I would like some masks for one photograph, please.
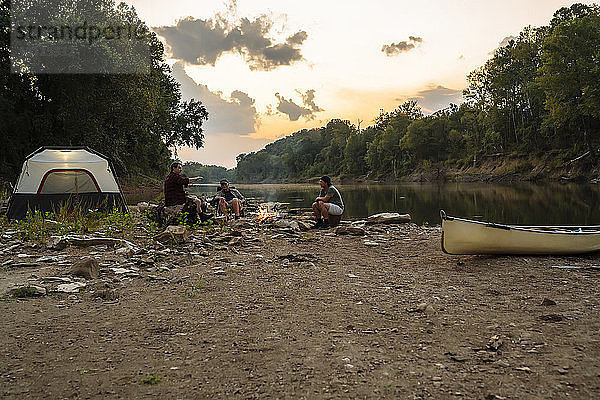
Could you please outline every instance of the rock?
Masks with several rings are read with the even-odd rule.
[[[50,236],[46,241],[46,245],[49,249],[56,250],[62,250],[66,247],[67,243],[63,239],[61,236]]]
[[[556,302],[548,298],[544,298],[541,304],[543,306],[552,306],[556,305]]]
[[[358,278],[358,276],[353,274],[347,274],[347,277],[352,279],[357,278]]]
[[[563,320],[564,318],[562,315],[558,314],[549,314],[545,315],[540,315],[539,319],[544,321],[551,322],[559,322]]]
[[[525,367],[519,367],[513,368],[517,371],[519,371],[531,373],[532,371],[529,367],[523,366]]]
[[[47,294],[47,290],[45,287],[36,285],[27,285],[25,286],[21,286],[13,289],[9,291],[9,295],[13,297],[19,298],[36,297],[43,296]]]
[[[366,246],[371,247],[375,247],[379,246],[379,243],[377,242],[366,240],[364,240],[363,243]]]
[[[230,222],[230,226],[235,228],[242,229],[251,229],[255,227],[255,225],[247,221],[241,219],[235,220],[235,219],[231,221]]]
[[[115,251],[115,254],[126,258],[129,258],[133,256],[135,251],[134,250],[132,247],[126,245],[126,246],[119,248]]]
[[[137,205],[137,207],[138,211],[142,213],[149,209],[150,208],[150,204],[147,202],[139,202]]]
[[[389,213],[382,213],[378,214],[367,217],[367,224],[374,224],[381,223],[385,224],[398,223],[406,223],[411,221],[411,218],[409,214]]]
[[[86,279],[93,279],[99,277],[99,264],[97,260],[88,257],[81,260],[75,263],[72,267],[70,272],[74,275],[82,277]]]
[[[425,302],[423,303],[418,304],[414,311],[419,312],[421,312],[429,314],[433,314],[435,311],[434,307],[433,306]]]
[[[311,230],[313,224],[305,221],[296,221],[301,231],[306,231]]]
[[[40,267],[40,264],[35,262],[28,262],[12,263],[12,261],[9,263],[5,265],[10,265],[11,268],[35,268]]]
[[[67,277],[58,277],[51,276],[42,278],[43,283],[69,283],[73,282],[72,279],[71,279]]]
[[[316,264],[312,262],[308,261],[303,261],[305,262],[301,262],[299,266],[302,268],[315,268],[316,266]]]
[[[175,226],[168,226],[165,231],[157,235],[153,239],[156,241],[163,243],[180,243],[185,241],[189,235],[186,227],[182,225]]]
[[[84,283],[77,282],[73,282],[73,283],[62,284],[58,285],[57,289],[56,290],[57,292],[68,293],[76,293],[80,292],[80,290],[86,286]]]
[[[291,220],[281,219],[274,222],[273,225],[279,228],[288,228],[292,229],[296,231],[300,230],[300,227],[297,221]]]
[[[347,234],[357,236],[361,236],[366,234],[366,231],[362,228],[354,226],[338,226],[335,231],[336,234],[340,234],[342,235]]]
[[[504,343],[503,341],[498,335],[494,335],[489,341],[486,345],[486,349],[490,351],[497,351],[501,348]]]
[[[228,245],[233,246],[239,245],[243,245],[243,238],[241,237],[234,237],[229,241]]]

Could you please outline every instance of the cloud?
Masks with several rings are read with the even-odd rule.
[[[508,46],[508,45],[510,42],[510,41],[518,39],[516,37],[511,35],[504,38],[499,44],[497,48],[487,54],[491,55],[495,55],[496,51],[500,49],[501,48]]]
[[[224,99],[221,93],[210,91],[206,85],[198,84],[190,77],[186,73],[182,62],[177,62],[173,67],[173,75],[180,84],[182,96],[185,100],[195,99],[201,101],[205,106],[209,113],[209,118],[203,126],[204,131],[207,136],[217,134],[231,133],[240,134],[246,134],[255,132],[258,121],[258,115],[254,105],[255,101],[247,93],[237,90],[233,91],[230,96],[230,100]]]
[[[416,96],[409,100],[416,100],[425,113],[432,113],[445,108],[449,106],[450,103],[458,104],[463,103],[462,90],[454,90],[438,85],[437,87],[433,87],[419,91]]]
[[[302,99],[304,107],[302,107],[291,100],[286,98],[277,93],[275,95],[279,102],[276,108],[280,112],[288,115],[290,121],[297,121],[300,117],[304,117],[307,121],[315,118],[315,112],[325,111],[314,103],[315,96],[315,90],[311,89],[304,93],[298,90],[295,92],[299,93]],[[272,108],[268,106],[268,111],[272,113]]]
[[[323,109],[316,105],[314,101],[315,97],[315,91],[314,89],[310,89],[304,94],[303,95],[300,91],[296,91],[301,95],[303,102],[303,104],[307,107],[312,111],[315,112],[324,111]]]
[[[402,41],[397,43],[387,44],[383,45],[381,51],[385,53],[388,56],[394,56],[411,50],[419,44],[423,42],[423,40],[421,37],[409,36],[409,41]]]
[[[288,37],[284,42],[278,43],[269,36],[275,22],[268,15],[262,15],[252,20],[248,18],[243,18],[230,21],[220,14],[213,19],[197,19],[190,17],[179,20],[175,26],[163,26],[153,28],[154,32],[163,37],[171,51],[171,57],[196,65],[214,65],[223,53],[230,52],[242,55],[252,70],[270,70],[283,65],[290,65],[303,59],[300,48],[303,43],[308,37],[307,32],[301,30]],[[228,8],[229,15],[235,13],[235,3],[229,3]]]

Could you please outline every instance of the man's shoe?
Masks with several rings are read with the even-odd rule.
[[[322,227],[323,223],[322,219],[318,219],[320,220],[317,220],[315,224],[310,228],[312,229],[318,229]]]
[[[330,227],[330,226],[327,220],[326,219],[320,227],[320,229],[329,229]]]

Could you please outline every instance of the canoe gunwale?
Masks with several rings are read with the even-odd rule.
[[[440,213],[442,220],[452,221],[454,220],[467,223],[471,223],[481,225],[492,228],[508,230],[513,230],[524,231],[532,233],[570,235],[581,235],[594,234],[596,235],[600,233],[600,225],[590,226],[534,226],[508,225],[479,221],[456,217],[448,216],[442,209]]]

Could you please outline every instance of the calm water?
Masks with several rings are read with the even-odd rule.
[[[524,183],[505,185],[491,184],[454,183],[448,184],[358,185],[336,185],[341,193],[346,207],[344,214],[344,219],[357,219],[381,212],[392,212],[409,213],[416,223],[440,224],[439,210],[443,209],[450,215],[509,224],[554,225],[564,224],[593,225],[600,224],[600,185],[561,184],[557,183],[538,184]],[[243,185],[234,185],[248,198],[258,202],[272,201],[290,203],[289,208],[294,212],[310,210],[311,205],[320,190],[318,184],[273,184]],[[217,184],[194,186],[190,191],[200,194],[214,194]]]

